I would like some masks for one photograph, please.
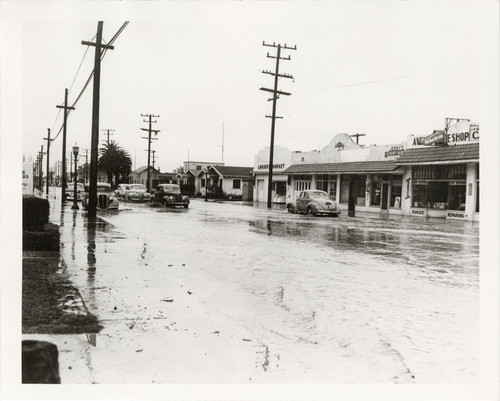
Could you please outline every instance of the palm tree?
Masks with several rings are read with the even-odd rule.
[[[114,141],[107,143],[99,150],[100,156],[98,163],[98,167],[104,171],[107,175],[109,183],[113,185],[113,175],[115,178],[114,186],[120,182],[120,179],[126,177],[130,174],[132,165],[132,160],[128,152],[123,149]]]

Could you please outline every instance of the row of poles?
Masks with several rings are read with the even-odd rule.
[[[100,82],[100,77],[102,50],[113,50],[114,46],[102,44],[103,21],[99,21],[97,27],[96,42],[81,41],[82,45],[93,46],[95,50],[93,81],[92,133],[91,134],[89,194],[88,213],[88,218],[95,218],[97,206],[97,170],[99,130]],[[277,53],[275,57],[267,53],[267,57],[276,59],[275,72],[264,70],[262,73],[274,76],[274,85],[273,89],[263,87],[259,89],[273,94],[269,101],[273,100],[272,115],[265,116],[272,119],[271,128],[267,208],[271,208],[272,202],[272,188],[275,124],[276,119],[284,118],[276,115],[277,101],[280,95],[290,96],[291,93],[278,90],[278,78],[294,79],[292,75],[279,73],[280,60],[291,60],[290,56],[284,58],[281,54],[282,49],[289,50],[297,50],[296,46],[292,47],[275,43],[271,44],[263,42],[263,46],[277,48]],[[68,105],[68,89],[65,89],[65,96],[64,105],[59,105],[55,107],[63,109],[62,170],[62,180],[61,184],[62,190],[61,201],[64,206],[66,187],[66,139],[68,110],[74,110],[74,107]],[[148,123],[148,128],[141,128],[141,130],[148,131],[148,137],[142,137],[148,140],[148,148],[147,189],[150,190],[150,170],[151,148],[152,141],[158,138],[152,138],[152,134],[157,135],[159,131],[152,128],[152,124],[158,122],[152,118],[158,118],[160,115],[146,114],[140,115],[149,119],[143,121]],[[50,129],[48,129],[47,141],[47,195],[49,182],[49,161],[50,143],[54,140],[50,138]],[[74,182],[76,194],[76,182],[78,147],[74,146],[73,151],[75,158],[75,178]],[[39,171],[42,172],[43,144],[38,159],[40,166]],[[110,130],[107,130],[109,144]],[[41,174],[40,175],[40,188],[42,187]]]
[[[100,77],[102,50],[113,50],[114,46],[102,44],[103,21],[99,21],[97,27],[96,42],[81,41],[81,45],[91,46],[95,47],[95,51],[93,77],[93,97],[90,160],[89,194],[88,213],[88,218],[95,218],[97,206],[97,166],[98,158],[99,126],[100,86]],[[67,123],[68,111],[76,109],[68,104],[68,89],[65,90],[64,104],[55,106],[63,110],[62,162],[61,181],[61,202],[63,206],[66,200],[67,172],[66,169],[66,151]],[[47,138],[43,138],[47,143],[47,153],[43,152],[43,144],[38,155],[36,166],[39,172],[39,185],[41,191],[42,189],[42,178],[43,154],[47,155],[46,165],[47,173],[47,182],[46,193],[48,194],[50,172],[50,145],[53,140],[50,136],[50,130],[49,128]],[[76,145],[73,147],[74,165],[74,192],[75,192],[73,208],[78,208],[76,201],[77,165],[77,160],[79,149]],[[108,143],[110,133],[108,129]],[[88,166],[88,158],[85,165]]]

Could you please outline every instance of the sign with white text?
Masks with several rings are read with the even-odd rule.
[[[446,133],[445,138],[445,142],[450,146],[469,143],[475,142],[479,142],[479,125],[468,121],[458,121],[457,123],[449,127]]]

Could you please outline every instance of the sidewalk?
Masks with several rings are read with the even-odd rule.
[[[236,327],[233,320],[221,313],[221,307],[231,300],[225,298],[234,292],[223,283],[203,294],[199,291],[193,295],[188,289],[200,282],[199,272],[176,265],[174,261],[165,260],[165,265],[149,265],[148,252],[141,238],[127,236],[98,216],[95,222],[89,222],[84,209],[72,210],[70,201],[62,209],[59,199],[50,192],[49,196],[50,206],[50,222],[60,226],[61,250],[61,268],[79,291],[87,309],[97,317],[104,328],[99,334],[65,335],[24,335],[22,339],[43,340],[57,345],[59,352],[59,365],[61,384],[84,384],[96,383],[109,384],[192,383],[250,383],[256,379],[256,366],[266,366],[266,347],[253,339],[247,327]],[[215,309],[205,300],[216,295],[222,305]],[[252,296],[246,303],[255,302]]]

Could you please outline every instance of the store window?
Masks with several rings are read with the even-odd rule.
[[[366,182],[367,176],[365,175],[360,175],[359,177],[358,175],[357,190],[357,196],[356,205],[361,206],[365,206],[366,202]]]
[[[380,206],[381,204],[381,182],[379,181],[372,181],[371,184],[371,194],[370,205],[373,206]]]
[[[330,199],[336,200],[337,190],[337,181],[335,180],[331,180],[330,183],[330,188],[329,193]]]
[[[448,197],[448,209],[453,210],[465,211],[466,193],[466,184],[454,184],[449,186]]]
[[[233,179],[233,189],[240,189],[241,187],[241,180],[239,179]]]
[[[301,191],[311,189],[311,184],[312,176],[308,175],[303,175],[305,176],[296,176],[295,179],[295,191]]]
[[[438,209],[448,209],[448,195],[449,183],[440,181],[432,181],[424,183],[414,183],[413,188],[413,206],[416,207]]]
[[[391,192],[390,207],[397,208],[401,208],[402,185],[401,181],[397,183],[392,182]]]
[[[316,178],[316,189],[321,190],[326,192],[328,189],[328,175],[324,174],[326,175],[317,175]]]
[[[342,175],[341,177],[340,190],[340,203],[348,203],[349,199],[349,195],[350,177],[349,175]]]

